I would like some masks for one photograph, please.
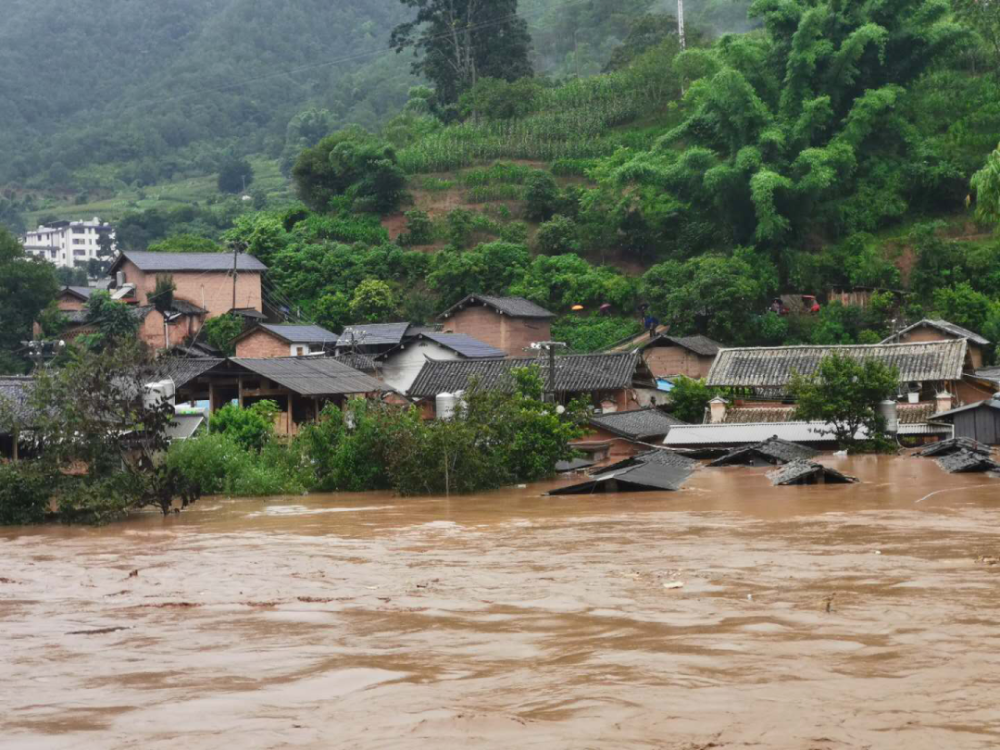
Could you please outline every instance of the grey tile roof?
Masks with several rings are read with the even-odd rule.
[[[654,408],[646,408],[637,410],[618,412],[595,416],[590,419],[591,425],[631,440],[640,440],[664,437],[673,426],[685,423],[678,419]]]
[[[705,336],[699,335],[680,337],[670,336],[666,334],[660,334],[644,344],[640,348],[644,350],[651,347],[675,345],[688,350],[700,356],[715,356],[724,346]]]
[[[632,466],[638,461],[649,463],[655,463],[684,468],[693,469],[698,465],[698,461],[688,456],[666,449],[651,449],[626,458],[621,461],[595,469],[592,474],[604,473]]]
[[[987,456],[991,455],[991,450],[990,446],[980,443],[972,438],[962,437],[957,437],[936,442],[916,452],[914,455],[922,457],[939,456],[943,456],[962,451],[964,450],[969,452],[982,454]]]
[[[358,353],[343,353],[331,358],[337,361],[363,373],[372,374],[376,373],[377,368],[375,359],[369,355]]]
[[[339,338],[340,348],[349,348],[353,343],[359,346],[395,346],[400,344],[412,325],[408,323],[390,323],[386,324],[375,324],[355,325],[346,327]]]
[[[428,331],[416,335],[420,339],[426,339],[437,343],[466,358],[473,359],[504,358],[508,355],[505,351],[492,346],[465,334],[432,332]]]
[[[909,332],[922,327],[929,327],[950,335],[956,338],[965,338],[981,346],[988,346],[991,342],[975,332],[944,320],[934,319],[922,319],[897,333],[885,339],[882,343],[893,343],[898,341]]]
[[[226,361],[222,358],[201,358],[167,357],[156,361],[156,377],[172,379],[177,389],[182,388],[193,380]]]
[[[796,406],[742,406],[727,408],[723,421],[724,424],[746,424],[783,423],[796,421],[795,412]],[[900,424],[924,424],[936,413],[936,405],[932,401],[915,404],[901,403],[897,404],[897,417]]]
[[[797,459],[766,474],[775,486],[780,486],[823,483],[839,484],[854,483],[858,481],[856,478],[845,475],[833,469],[814,462],[802,459]]]
[[[171,306],[172,310],[179,313],[189,315],[195,315],[206,314],[208,311],[204,308],[185,300],[174,299]]]
[[[936,459],[939,464],[946,472],[953,473],[994,472],[1000,471],[1000,465],[986,455],[963,450]]]
[[[6,422],[11,420],[17,424],[22,425],[30,421],[34,413],[29,403],[32,389],[34,385],[34,379],[30,377],[6,376],[0,376],[0,433],[11,429],[12,425]]]
[[[589,494],[605,491],[678,491],[693,472],[697,462],[686,459],[678,462],[679,456],[671,456],[665,451],[653,451],[638,455],[607,468],[599,470],[589,481],[551,491],[549,495],[568,495]]]
[[[477,378],[482,388],[508,390],[513,388],[512,370],[537,365],[541,367],[543,378],[547,378],[547,363],[537,358],[514,358],[508,359],[429,361],[424,364],[409,391],[409,395],[419,398],[433,397],[440,393],[461,391],[469,387],[470,380]],[[609,354],[573,355],[557,357],[555,392],[579,392],[612,391],[631,386],[642,360],[638,353],[613,353]]]
[[[90,298],[91,294],[95,290],[90,287],[72,286],[64,286],[60,292],[69,292],[74,295],[85,300]]]
[[[318,325],[294,325],[260,324],[259,328],[268,331],[291,344],[335,344],[339,337],[334,333]]]
[[[254,359],[232,358],[231,362],[272,381],[300,395],[319,397],[386,391],[385,386],[374,378],[327,357],[290,357],[286,358]]]
[[[938,413],[934,415],[934,420],[945,419],[960,413],[981,408],[980,407],[1000,410],[1000,395],[975,403],[956,408],[945,412]]]
[[[845,354],[860,361],[875,360],[899,369],[899,382],[959,380],[962,376],[967,346],[966,339],[917,343],[838,346],[803,346],[724,349],[719,352],[705,382],[711,386],[783,389],[788,385],[795,373],[808,376],[816,372],[821,361],[832,353]]]
[[[481,304],[491,308],[499,313],[513,317],[528,318],[554,318],[555,314],[533,302],[521,297],[506,297],[476,294],[472,294],[444,312],[441,317],[447,317],[469,305]]]
[[[774,464],[784,464],[797,460],[813,458],[818,455],[818,451],[796,443],[773,436],[759,443],[737,449],[722,457],[713,461],[708,465],[713,467],[735,465],[744,465],[762,462]]]
[[[126,251],[121,253],[109,272],[112,276],[126,258],[144,272],[231,271],[234,263],[233,255],[229,253],[170,253],[135,251]],[[246,254],[239,254],[236,259],[237,270],[244,272],[261,272],[267,270],[266,266],[254,257]]]

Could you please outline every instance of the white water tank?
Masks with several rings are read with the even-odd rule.
[[[436,418],[439,420],[449,421],[454,418],[458,402],[458,395],[445,392],[436,395],[435,402]]]
[[[878,412],[885,422],[885,429],[890,434],[896,434],[898,431],[898,412],[897,403],[892,400],[885,400],[879,403]]]
[[[144,405],[148,408],[154,408],[166,402],[173,404],[175,399],[176,391],[175,385],[172,379],[165,379],[165,380],[149,383],[144,386]]]

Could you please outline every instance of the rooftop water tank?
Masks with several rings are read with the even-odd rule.
[[[886,425],[885,429],[890,434],[896,434],[898,431],[898,412],[897,403],[892,400],[883,400],[878,407],[878,413],[883,419]]]
[[[454,418],[458,401],[458,397],[454,394],[444,392],[437,395],[435,400],[436,418],[440,420],[449,421]]]

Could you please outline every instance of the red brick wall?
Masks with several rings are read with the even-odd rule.
[[[236,356],[243,358],[270,358],[290,356],[290,345],[264,330],[258,330],[238,342],[236,348]]]
[[[126,282],[135,284],[140,304],[148,304],[148,296],[155,290],[157,275],[172,275],[176,288],[175,297],[207,309],[209,318],[223,315],[233,308],[233,278],[224,271],[202,272],[173,272],[169,274],[143,273],[130,261],[126,259],[120,269],[125,272]],[[261,278],[259,273],[239,273],[237,284],[236,308],[251,308],[262,312]]]
[[[60,311],[79,311],[85,309],[85,303],[77,298],[67,293],[64,293],[57,298],[57,306]]]
[[[532,343],[549,340],[551,335],[551,328],[549,320],[515,318],[499,314],[484,306],[477,305],[468,307],[452,315],[444,324],[444,331],[465,334],[504,351],[510,356],[524,356],[524,350]]]

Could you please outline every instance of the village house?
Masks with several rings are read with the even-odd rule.
[[[560,356],[555,359],[555,384],[551,389],[548,383],[549,371],[547,358],[463,359],[448,361],[426,361],[409,390],[409,396],[423,402],[428,416],[436,415],[438,395],[465,392],[475,380],[481,388],[511,390],[514,386],[513,370],[534,366],[538,367],[547,392],[554,393],[559,402],[564,403],[582,397],[594,408],[607,413],[649,406],[642,393],[652,388],[653,377],[639,353],[610,353]]]
[[[980,335],[972,331],[944,320],[923,319],[886,338],[882,343],[886,344],[897,343],[910,343],[964,339],[968,342],[967,351],[966,369],[977,370],[983,367],[986,352],[991,342]]]
[[[275,424],[278,435],[297,435],[303,425],[315,421],[326,404],[342,405],[352,397],[377,398],[386,391],[385,386],[370,376],[353,369],[329,357],[235,358],[171,358],[160,361],[160,376],[171,379],[176,386],[176,403],[208,401],[210,414],[232,402],[247,407],[264,399],[276,402],[280,411]]]
[[[979,402],[936,414],[934,420],[953,425],[953,434],[955,438],[964,438],[974,440],[986,445],[1000,445],[1000,395]]]
[[[267,358],[310,355],[332,352],[338,340],[337,335],[317,325],[280,325],[262,323],[234,339],[236,356],[242,358]]]
[[[507,356],[504,351],[484,343],[464,334],[443,333],[432,331],[426,331],[408,338],[392,350],[380,355],[376,358],[382,380],[393,389],[401,393],[407,393],[426,361],[451,361],[473,359],[502,359]]]
[[[384,354],[399,346],[415,327],[405,321],[400,323],[368,324],[347,326],[340,335],[335,348],[338,355],[350,353],[357,354],[375,355]]]
[[[444,323],[443,330],[447,333],[465,334],[477,340],[504,351],[510,356],[520,356],[535,343],[549,341],[551,337],[551,320],[556,316],[528,299],[517,297],[504,297],[472,294],[447,310],[440,316]]]
[[[649,450],[650,444],[660,444],[674,426],[685,424],[682,421],[653,407],[593,415],[589,422],[590,433],[574,442],[575,447],[595,456],[599,450],[602,457],[617,459],[632,456]]]
[[[657,379],[666,379],[677,376],[684,376],[695,379],[700,379],[706,377],[722,345],[705,336],[699,335],[680,337],[672,336],[661,332],[639,347],[649,368]]]

